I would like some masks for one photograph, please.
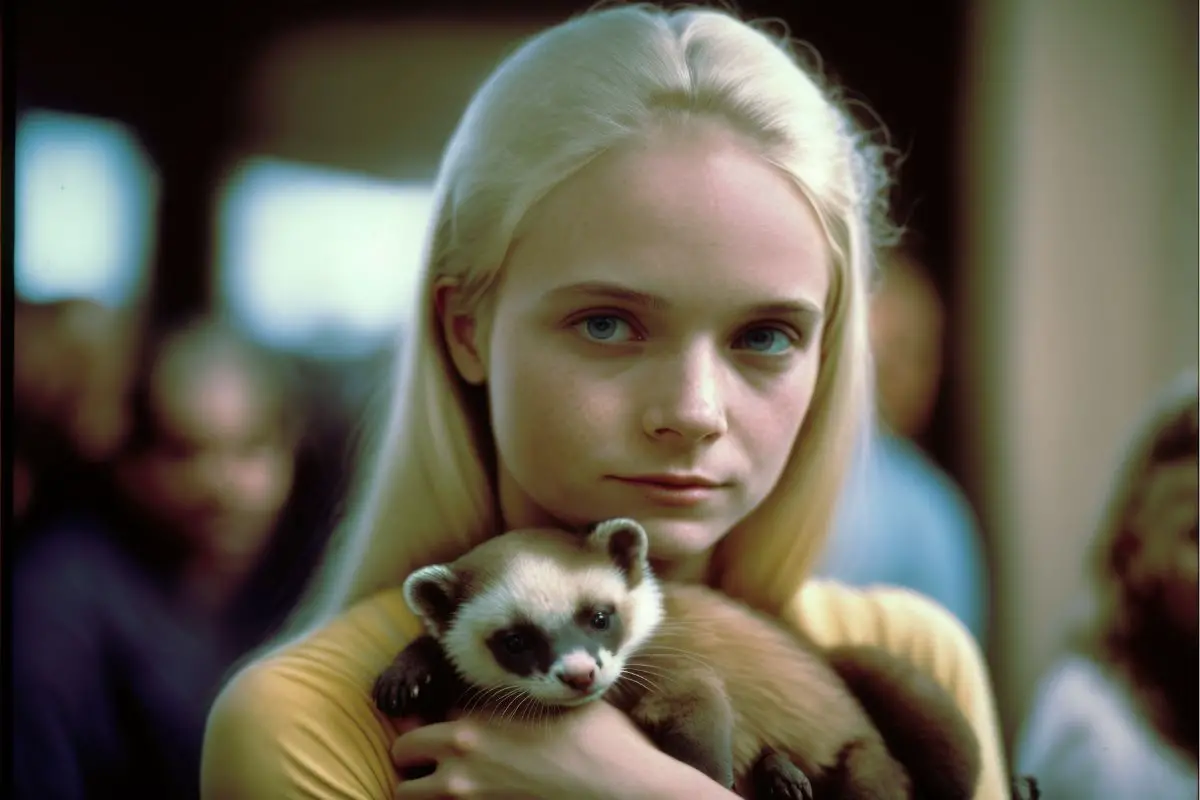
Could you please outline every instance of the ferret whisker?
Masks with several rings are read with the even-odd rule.
[[[627,670],[622,677],[648,692],[653,692],[657,688],[655,684],[631,670]]]
[[[530,726],[538,714],[540,704],[536,701],[522,703],[518,708],[516,712],[522,725]]]
[[[527,706],[530,698],[527,694],[516,700],[515,706],[510,704],[506,709],[500,721],[510,724],[522,722],[524,718],[523,711]]]
[[[502,703],[510,701],[512,697],[519,694],[519,690],[515,687],[502,687],[501,689],[489,691],[487,695],[480,701],[481,705],[488,709],[489,713],[489,721],[494,719]]]
[[[526,702],[522,703],[517,710],[521,724],[532,727],[540,713],[542,702],[530,695]]]
[[[483,701],[487,696],[495,691],[495,689],[477,690],[479,689],[468,689],[460,699],[458,705],[463,708],[464,713],[469,713]]]
[[[518,709],[528,696],[526,692],[522,691],[518,691],[509,696],[507,701],[503,707],[499,712],[500,719],[503,721],[510,718],[510,711],[516,703]]]
[[[632,660],[628,663],[626,668],[634,668],[648,673],[662,675],[670,675],[674,671],[660,665],[653,664],[639,660]]]
[[[471,704],[469,710],[486,705],[491,705],[493,706],[520,690],[510,686],[495,686],[478,693]]]
[[[655,643],[640,650],[638,655],[648,655],[659,654],[688,659],[704,667],[709,668],[713,666],[709,661],[693,653],[681,649]]]

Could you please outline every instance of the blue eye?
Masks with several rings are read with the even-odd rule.
[[[621,339],[620,331],[624,328],[629,328],[628,323],[618,317],[611,315],[595,315],[580,321],[576,326],[590,339],[601,342],[610,342]],[[627,333],[625,338],[630,338]]]
[[[784,331],[776,327],[760,327],[751,329],[739,337],[736,345],[742,349],[746,349],[758,354],[771,355],[778,355],[786,352],[796,345],[794,339]]]

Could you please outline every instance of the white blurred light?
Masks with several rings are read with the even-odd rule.
[[[135,135],[121,124],[106,120],[42,110],[23,113],[18,123],[15,137],[14,277],[16,293],[30,301],[43,302],[67,298],[88,298],[114,307],[134,301],[143,287],[156,227],[159,177]]]
[[[354,354],[388,342],[409,320],[433,201],[431,185],[395,184],[330,170],[263,158],[244,163],[231,177],[219,197],[218,259],[222,302],[237,324],[262,341],[276,347],[329,354]]]

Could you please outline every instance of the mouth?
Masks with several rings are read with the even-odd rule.
[[[615,480],[640,490],[646,496],[657,503],[676,506],[684,506],[695,505],[711,499],[716,494],[728,485],[701,475],[671,473],[665,474],[626,476],[614,476]]]
[[[618,480],[623,482],[677,489],[692,489],[696,488],[715,489],[721,487],[725,484],[702,475],[677,473],[664,473],[630,476],[616,476]]]

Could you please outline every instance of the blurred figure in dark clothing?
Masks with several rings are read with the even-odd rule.
[[[44,303],[16,302],[14,312],[13,417],[14,454],[12,483],[14,516],[20,541],[20,530],[38,526],[43,519],[87,500],[81,496],[94,487],[93,473],[113,456],[127,432],[127,393],[136,341],[135,314],[128,310],[109,308],[88,300],[72,299]]]
[[[61,516],[34,535],[17,559],[12,577],[15,780],[18,798],[196,797],[200,749],[207,711],[227,670],[245,652],[261,643],[286,616],[321,550],[336,489],[327,479],[292,495],[300,502],[287,504],[295,483],[302,422],[285,377],[274,362],[217,323],[198,321],[152,341],[129,389],[130,425],[101,494],[111,501]]]

